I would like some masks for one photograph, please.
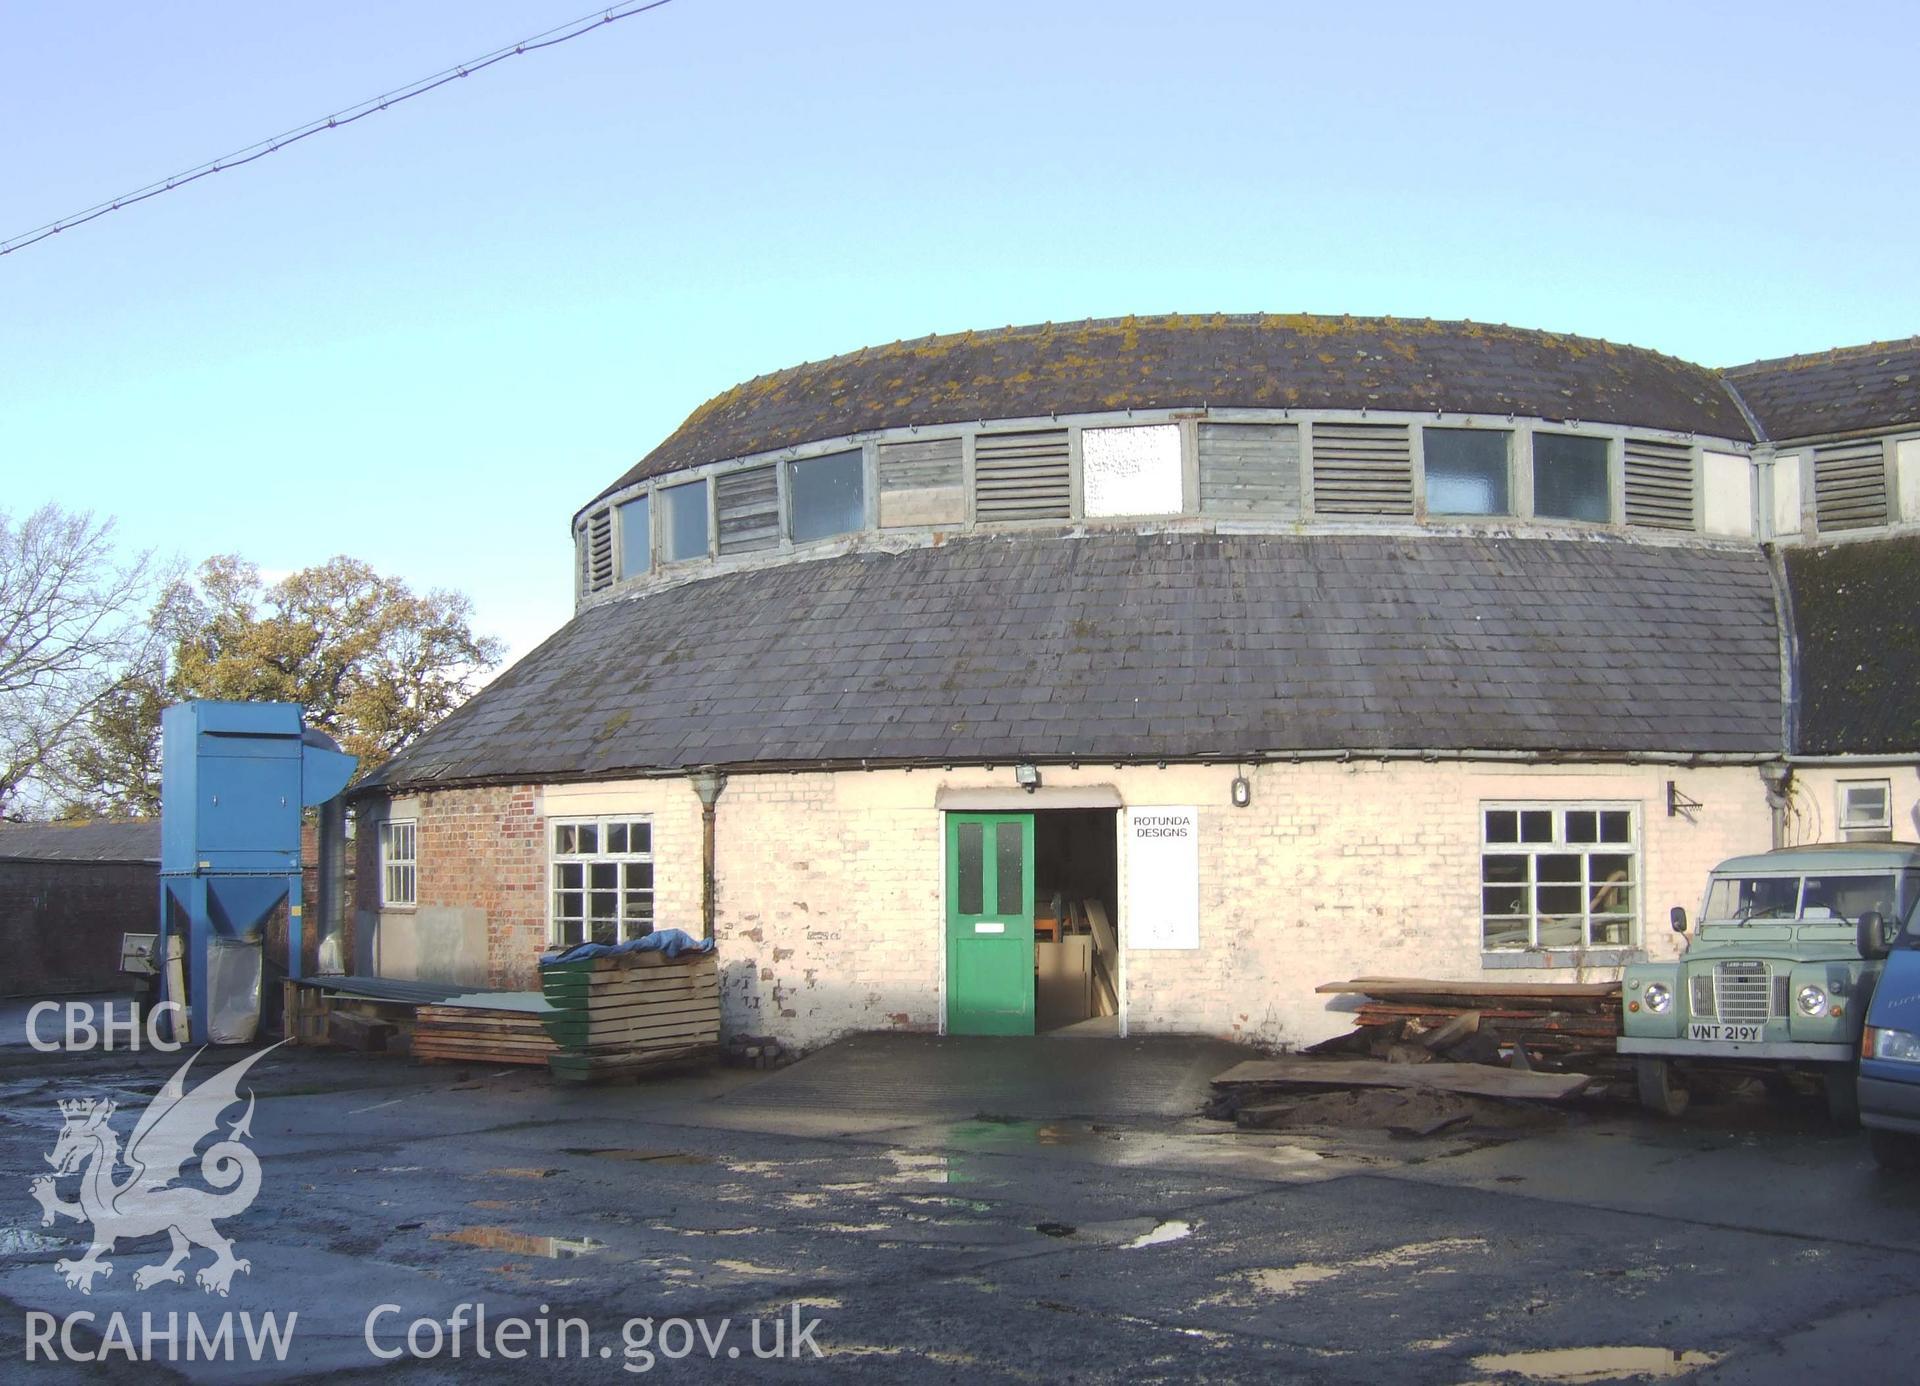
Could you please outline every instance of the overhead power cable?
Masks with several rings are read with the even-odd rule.
[[[293,128],[289,130],[0,242],[0,256],[11,254],[67,230],[179,188],[213,174],[249,164],[317,134],[345,126],[515,57],[555,46],[597,31],[611,23],[662,8],[672,0],[647,0],[603,9]]]

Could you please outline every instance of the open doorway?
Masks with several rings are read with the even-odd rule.
[[[1035,953],[1034,1028],[1036,1033],[1073,1034],[1117,1034],[1120,981],[1117,939],[1117,812],[1112,809],[1059,809],[1034,812],[1034,947]]]

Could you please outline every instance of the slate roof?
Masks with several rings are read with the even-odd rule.
[[[160,858],[160,825],[157,819],[76,823],[0,824],[0,860],[158,863]]]
[[[1222,314],[1123,318],[931,336],[793,367],[740,384],[702,405],[676,431],[608,489],[690,466],[878,428],[1124,409],[1211,406],[1435,410],[1605,422],[1749,441],[1752,429],[1717,372],[1650,351],[1579,337],[1496,325],[1389,318]]]
[[[1480,749],[1777,753],[1780,744],[1779,651],[1772,580],[1761,553],[1632,543],[1483,537],[1111,535],[976,537],[898,554],[862,553],[710,578],[589,608],[363,784],[362,789],[484,779],[537,780],[700,765],[857,763],[861,759],[987,762],[1014,759],[1197,758],[1293,749]]]
[[[1764,361],[1728,368],[1724,373],[1762,425],[1769,440],[1781,441],[1920,423],[1920,336],[1902,341],[1884,342]]]
[[[1785,557],[1793,610],[1799,668],[1796,683],[1795,750],[1803,754],[1920,752],[1920,536],[1910,536],[1817,548],[1787,549]]]

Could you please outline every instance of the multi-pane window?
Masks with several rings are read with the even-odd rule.
[[[651,819],[643,816],[613,816],[594,818],[550,820],[550,942],[562,948],[589,941],[611,945],[652,932],[654,921],[654,869]]]
[[[417,901],[417,860],[416,855],[417,829],[415,820],[394,820],[381,824],[379,832],[380,898],[383,906],[414,906]]]
[[[1609,455],[1611,446],[1605,438],[1544,432],[1533,435],[1534,512],[1536,516],[1606,523],[1612,519]]]
[[[859,451],[851,451],[789,463],[790,535],[795,543],[823,539],[865,528],[864,459]]]
[[[1638,918],[1637,813],[1631,805],[1575,804],[1494,804],[1482,806],[1483,840],[1481,871],[1483,946],[1489,950],[1631,946]]]
[[[651,565],[651,542],[650,497],[643,494],[617,506],[620,541],[620,572],[622,576],[632,576],[646,573]]]
[[[662,557],[669,562],[708,557],[709,550],[709,482],[702,480],[663,488],[658,493],[663,511]]]
[[[1511,514],[1509,479],[1509,434],[1503,431],[1435,427],[1423,430],[1425,501],[1428,514],[1505,516]]]

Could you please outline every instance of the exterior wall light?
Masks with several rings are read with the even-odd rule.
[[[1030,794],[1036,791],[1041,786],[1041,776],[1036,766],[1032,763],[1022,762],[1015,765],[1015,782]]]
[[[1236,775],[1231,784],[1231,801],[1234,806],[1240,808],[1249,807],[1251,800],[1251,783],[1245,775]]]

